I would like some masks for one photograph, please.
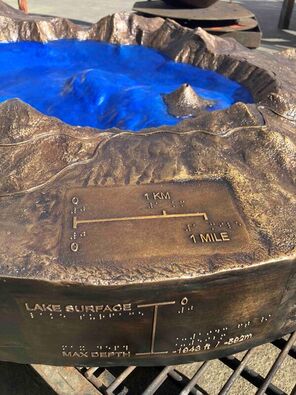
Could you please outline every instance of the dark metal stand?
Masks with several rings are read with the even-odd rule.
[[[289,29],[290,22],[294,6],[294,0],[284,0],[279,21],[279,23],[278,27],[281,29]]]

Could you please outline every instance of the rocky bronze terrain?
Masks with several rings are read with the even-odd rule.
[[[272,335],[287,332],[295,327],[296,246],[296,190],[295,185],[296,171],[296,76],[295,57],[292,52],[273,55],[247,50],[232,39],[227,40],[212,36],[200,29],[193,30],[182,27],[173,21],[125,13],[108,16],[90,27],[83,27],[64,19],[23,14],[0,1],[0,40],[9,42],[21,40],[46,41],[67,38],[100,40],[118,44],[136,44],[155,48],[172,59],[215,71],[240,83],[251,91],[255,104],[236,103],[227,110],[210,112],[202,111],[176,125],[143,130],[137,133],[70,126],[57,119],[40,113],[27,104],[15,99],[0,103],[0,275],[4,278],[43,280],[55,284],[80,284],[92,286],[125,286],[204,278],[208,276],[240,271],[242,276],[250,269],[281,263],[287,274],[278,284],[279,298],[273,303],[278,304],[282,319]],[[248,237],[240,249],[189,256],[151,257],[107,260],[73,261],[60,250],[65,211],[65,193],[74,188],[111,187],[190,182],[197,183],[206,181],[221,183],[226,187],[242,218]],[[217,195],[217,202],[223,212],[223,204]],[[128,243],[121,234],[121,243]]]

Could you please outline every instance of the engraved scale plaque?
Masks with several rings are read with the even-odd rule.
[[[61,254],[64,259],[70,262],[82,262],[138,260],[156,258],[164,259],[182,254],[183,257],[208,254],[237,252],[248,247],[248,234],[244,223],[233,200],[233,193],[227,185],[220,182],[203,181],[198,183],[180,183],[136,186],[80,188],[67,191],[64,204],[65,210],[65,216],[61,247]]]

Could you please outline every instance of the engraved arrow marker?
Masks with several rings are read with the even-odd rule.
[[[126,217],[111,218],[99,219],[91,219],[79,220],[76,215],[73,218],[73,229],[77,229],[78,225],[82,224],[101,223],[105,223],[125,221],[151,220],[158,219],[184,218],[189,217],[203,217],[206,222],[208,219],[207,213],[195,213],[173,214],[169,214],[164,210],[163,210],[161,215],[142,216]]]

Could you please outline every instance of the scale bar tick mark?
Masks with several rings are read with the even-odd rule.
[[[164,351],[160,352],[153,352],[139,353],[135,353],[136,356],[142,356],[151,355],[155,355],[168,354],[168,351]]]

